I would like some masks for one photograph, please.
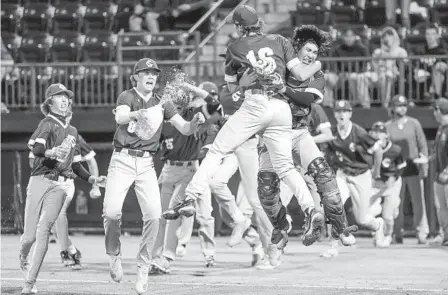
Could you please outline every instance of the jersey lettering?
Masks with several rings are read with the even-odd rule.
[[[235,102],[239,101],[241,98],[241,93],[242,92],[238,91],[232,94],[232,100]]]
[[[128,125],[127,131],[130,133],[135,133],[136,126],[136,122],[134,121],[130,121]]]
[[[257,54],[259,59],[262,59],[267,61],[271,64],[275,64],[275,60],[271,57],[269,57],[274,55],[274,54],[273,50],[271,48],[267,47],[263,47],[258,50],[258,54]],[[246,57],[249,61],[253,67],[255,67],[257,63],[257,59],[253,50],[250,50]]]
[[[166,140],[165,138],[165,143],[166,147],[168,150],[172,150],[173,148],[173,138],[167,138]]]

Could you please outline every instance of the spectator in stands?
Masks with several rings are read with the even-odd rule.
[[[2,39],[1,44],[1,76],[0,81],[3,80],[8,73],[11,72],[12,68],[14,65],[14,61],[12,57],[4,43]]]
[[[438,98],[444,95],[444,91],[448,91],[446,80],[446,75],[448,71],[447,59],[438,59],[434,57],[421,58],[417,69],[414,70],[414,74],[415,80],[419,83],[428,82],[429,88],[424,91],[429,91],[429,95],[433,98]],[[426,43],[420,47],[416,48],[414,52],[415,55],[448,55],[448,45],[442,41],[438,26],[434,24],[428,24],[425,29],[425,35]]]
[[[414,221],[414,225],[417,231],[418,244],[425,244],[429,231],[429,227],[426,212],[426,208],[423,190],[423,178],[427,177],[428,169],[428,165],[419,160],[428,158],[428,147],[424,132],[420,122],[416,119],[406,115],[408,103],[407,99],[401,95],[395,95],[391,101],[390,108],[390,113],[391,119],[386,124],[392,142],[400,146],[402,151],[402,156],[407,164],[403,171],[402,178],[402,186],[400,194],[401,203],[399,215],[395,221],[394,228],[394,238],[397,243],[403,243],[403,237],[402,233],[404,222],[404,205],[407,204],[408,197],[412,206]]]
[[[335,87],[344,86],[346,81],[348,81],[350,100],[354,100],[364,108],[370,108],[369,81],[370,77],[370,73],[366,73],[367,61],[355,62],[343,61],[339,62],[331,63],[330,70],[326,75],[327,82],[323,105],[333,107]],[[370,55],[368,47],[358,40],[354,30],[348,27],[343,31],[342,38],[343,43],[334,46],[330,54],[331,57],[340,57],[344,58],[351,57],[369,57]]]
[[[387,25],[395,27],[396,25],[396,18],[397,2],[400,1],[401,7],[400,5],[401,15],[401,22],[402,26],[408,29],[412,28],[411,27],[410,16],[410,6],[411,0],[386,0],[385,3],[385,9],[386,15]]]
[[[404,75],[404,68],[401,66],[399,70],[398,64],[402,63],[406,60],[398,60],[395,58],[406,58],[408,55],[406,50],[400,46],[400,38],[396,30],[391,27],[385,27],[381,34],[381,44],[380,48],[375,49],[373,53],[373,58],[375,58],[372,62],[373,71],[379,77],[377,82],[383,106],[387,108],[398,76]]]
[[[364,20],[364,12],[366,4],[366,0],[342,0],[343,5],[355,5],[358,9],[358,22],[363,24]],[[323,24],[327,26],[330,22],[331,18],[331,8],[335,1],[333,0],[321,0],[321,5],[323,9],[324,13],[324,17]]]

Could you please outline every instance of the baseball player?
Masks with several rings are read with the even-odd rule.
[[[73,244],[69,236],[68,229],[67,210],[73,198],[75,192],[73,189],[67,196],[63,207],[60,214],[51,231],[59,242],[61,250],[60,254],[62,262],[65,266],[70,266],[73,270],[78,270],[82,268],[81,261],[81,252]],[[97,163],[95,159],[95,153],[92,149],[86,142],[82,136],[78,134],[80,153],[81,157],[74,158],[74,162],[78,162],[78,161],[87,163],[91,175],[98,177],[99,172]],[[98,186],[94,185],[90,191],[90,196],[95,199],[101,196],[101,193]],[[30,147],[34,143],[38,133],[34,132],[28,143]],[[33,168],[35,157],[31,151],[29,154],[30,167]],[[41,110],[46,117],[48,115],[47,106],[42,105]],[[72,114],[70,110],[67,120],[68,124],[70,124]]]
[[[167,100],[160,108],[159,104],[161,97],[153,92],[160,70],[154,60],[147,58],[140,60],[135,64],[132,77],[135,87],[124,91],[119,95],[115,112],[115,119],[117,126],[113,141],[114,149],[108,169],[108,177],[103,206],[106,252],[110,258],[109,264],[111,277],[116,282],[121,282],[123,271],[121,263],[121,246],[120,242],[122,206],[130,186],[134,183],[134,187],[143,215],[143,225],[142,238],[137,258],[138,271],[135,289],[138,294],[142,294],[146,291],[148,274],[153,249],[159,227],[159,222],[161,211],[160,193],[154,165],[153,156],[158,149],[162,130],[162,123],[158,126],[149,126],[157,131],[148,139],[143,139],[136,134],[138,124],[145,122],[146,114],[150,111],[156,111],[161,110],[164,120],[170,121],[172,125],[184,135],[192,134],[203,119],[203,115],[195,115],[190,122],[185,121],[178,113],[172,100]]]
[[[434,189],[435,203],[440,230],[439,234],[428,244],[433,245],[439,245],[448,246],[448,99],[444,98],[438,98],[434,104],[434,115],[440,126],[437,133],[435,142],[436,180],[434,183]]]
[[[300,183],[304,180],[294,167],[291,152],[291,113],[288,103],[282,98],[277,97],[274,90],[263,87],[265,74],[271,74],[275,78],[276,84],[281,85],[285,81],[286,69],[290,70],[294,76],[300,80],[306,80],[319,70],[322,65],[318,61],[310,65],[304,65],[294,55],[294,50],[290,42],[284,37],[277,35],[266,35],[262,34],[263,22],[258,17],[254,9],[248,6],[239,6],[230,17],[241,37],[228,46],[226,56],[225,79],[231,92],[235,93],[239,85],[239,78],[253,68],[259,69],[260,77],[259,81],[241,90],[246,98],[239,109],[227,122],[220,131],[207,155],[186,190],[187,199],[182,205],[175,209],[170,208],[166,213],[171,215],[173,210],[182,215],[194,215],[194,209],[193,203],[207,189],[209,176],[214,175],[225,156],[233,152],[255,134],[262,133],[264,141],[269,152],[272,163],[278,175],[298,195],[303,187]],[[301,205],[309,220],[304,237],[306,244],[312,244],[316,239],[316,233],[323,225],[323,215],[315,210],[312,197],[308,196],[303,201]],[[264,184],[259,188],[262,193],[268,195],[272,194],[270,188],[276,180],[261,176]],[[235,224],[234,232],[238,232],[241,238],[247,227],[247,223]],[[247,193],[252,206],[256,211],[255,200],[251,200],[250,194],[251,188],[245,187]]]
[[[169,122],[166,122],[163,127],[162,132],[163,143],[162,148],[162,159],[165,163],[159,178],[161,189],[162,210],[166,210],[170,206],[174,206],[182,202],[184,198],[184,191],[186,186],[199,166],[199,154],[204,141],[200,138],[193,135],[186,136],[175,130]],[[150,265],[157,271],[163,273],[169,273],[173,261],[175,260],[178,243],[177,231],[181,224],[181,219],[169,220],[162,219],[160,223],[159,231],[153,255],[154,258]],[[199,224],[199,235],[201,246],[205,260],[206,267],[211,267],[215,265],[214,219],[211,214],[212,213],[211,196],[199,200],[196,204],[197,210],[196,219]],[[196,113],[202,112],[204,107],[205,116],[209,118],[216,110],[221,109],[217,95],[217,86],[213,83],[209,82],[205,82],[196,87],[189,84],[189,88],[196,95],[193,101],[188,105],[178,105],[178,110],[184,119],[188,120],[194,117]],[[197,104],[205,99],[212,102],[208,104]],[[185,88],[187,83],[183,83]]]
[[[336,179],[340,191],[343,204],[351,197],[353,204],[353,209],[357,223],[366,227],[375,232],[375,241],[383,240],[383,232],[384,220],[380,217],[376,218],[370,214],[369,209],[372,192],[372,175],[374,179],[380,179],[380,170],[382,158],[382,150],[377,141],[373,138],[361,127],[351,121],[352,112],[352,108],[349,102],[345,100],[342,100],[337,102],[334,108],[334,115],[338,124],[333,131],[335,135],[335,139],[329,143],[329,147],[328,152],[333,153],[336,159],[334,164],[336,171]],[[373,156],[373,167],[371,172],[372,161]]]
[[[401,148],[390,141],[389,136],[385,124],[381,122],[377,122],[373,124],[369,133],[379,144],[383,152],[383,157],[380,170],[380,178],[373,183],[370,210],[370,215],[375,216],[380,215],[384,221],[384,239],[375,241],[376,247],[389,247],[392,241],[392,234],[394,225],[394,221],[399,212],[400,198],[400,192],[402,183],[401,176],[402,171],[406,166],[406,162],[403,160]]]
[[[294,163],[306,170],[306,174],[311,176],[317,188],[325,214],[332,226],[332,238],[341,240],[344,245],[349,246],[355,244],[355,237],[349,232],[356,231],[356,227],[348,227],[346,216],[334,172],[326,161],[309,131],[307,118],[311,110],[311,103],[318,103],[322,101],[325,85],[325,80],[323,71],[318,71],[313,77],[302,82],[290,77],[287,81],[287,86],[283,94],[288,97],[293,115],[293,133],[292,146]],[[295,29],[293,36],[293,43],[299,59],[303,64],[312,64],[320,54],[325,53],[330,44],[330,36],[313,25],[305,25]],[[281,223],[287,225],[286,214],[286,206],[291,199],[292,195],[290,191],[280,200],[280,184],[277,179],[278,187],[270,187],[277,193],[269,198],[260,193],[260,199],[276,230],[280,232],[277,242],[283,241],[278,245],[282,248],[287,244],[287,233],[288,227],[280,227]],[[260,162],[269,161],[270,156],[266,148],[260,152]],[[296,196],[299,200],[310,194],[309,189],[303,189]],[[275,171],[264,171],[265,178],[268,173],[275,175],[269,177],[276,178]],[[270,215],[270,212],[276,213],[279,215]]]
[[[34,134],[34,140],[30,141],[29,145],[35,157],[31,174],[27,189],[27,197],[26,202],[24,232],[20,240],[20,252],[19,256],[21,269],[26,273],[26,279],[22,294],[34,294],[38,292],[35,283],[48,248],[48,241],[51,228],[58,217],[64,205],[66,197],[74,191],[73,179],[75,174],[82,179],[92,184],[103,186],[107,180],[105,176],[96,177],[87,172],[79,162],[74,162],[75,157],[80,159],[78,133],[76,128],[68,124],[66,116],[70,106],[70,100],[74,93],[61,84],[52,84],[46,89],[44,107],[48,114],[39,124]],[[36,242],[30,266],[28,262],[28,256],[34,242]]]

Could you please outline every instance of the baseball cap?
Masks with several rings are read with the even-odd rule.
[[[252,26],[257,24],[259,20],[258,16],[254,8],[251,7],[246,5],[241,5],[236,8],[234,12],[226,17],[226,22],[231,23],[238,25],[247,26]]]
[[[208,81],[204,82],[199,85],[199,88],[201,88],[206,91],[210,94],[218,94],[219,92],[218,88],[216,84]]]
[[[341,101],[337,101],[334,107],[334,111],[352,111],[352,107],[349,101],[345,100],[339,100]]]
[[[47,99],[55,95],[63,93],[67,95],[70,98],[68,99],[72,99],[74,95],[74,93],[66,88],[63,84],[59,83],[54,83],[56,84],[51,84],[47,89],[45,93],[45,98]]]
[[[391,99],[390,103],[390,107],[403,106],[407,106],[408,104],[407,98],[405,96],[401,95],[396,95]]]
[[[376,122],[372,125],[371,131],[375,131],[383,133],[388,133],[387,129],[384,123],[380,121]]]
[[[154,70],[158,72],[162,72],[161,71],[158,67],[155,61],[149,58],[142,58],[144,59],[140,59],[134,66],[134,74],[136,74],[141,71],[148,70]]]
[[[448,114],[448,99],[441,97],[443,98],[438,98],[433,104],[433,108],[438,110],[443,114]]]

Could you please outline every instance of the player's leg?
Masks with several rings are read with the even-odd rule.
[[[254,138],[248,140],[235,151],[236,157],[237,155],[241,177],[241,181],[244,186],[244,191],[248,201],[256,216],[258,224],[257,230],[264,247],[268,251],[272,244],[270,240],[270,237],[274,228],[270,220],[262,206],[258,194],[258,184],[257,173],[259,169],[258,144],[258,139]]]
[[[400,244],[404,243],[403,242],[403,237],[404,215],[404,206],[408,192],[408,187],[409,177],[402,177],[402,186],[400,192],[400,200],[399,213],[397,218],[395,219],[394,224],[394,229],[395,243]]]
[[[215,173],[209,180],[210,188],[221,208],[229,214],[231,221],[229,224],[232,229],[232,234],[227,243],[228,246],[233,247],[240,243],[246,229],[250,226],[250,222],[242,213],[239,209],[236,203],[236,199],[233,195],[228,186],[229,179],[234,175],[238,168],[238,160],[234,153],[224,157],[219,168],[219,173]]]
[[[417,231],[418,244],[425,244],[427,237],[429,233],[429,228],[428,221],[426,213],[426,207],[424,197],[424,187],[423,180],[418,176],[411,176],[408,183],[409,187],[409,194],[411,199],[414,217],[414,225]]]
[[[160,192],[153,159],[152,156],[139,158],[135,161],[136,165],[136,170],[135,191],[142,213],[143,225],[141,242],[139,247],[139,251],[137,257],[137,278],[135,288],[138,294],[146,293],[149,268],[152,258],[152,252],[154,248],[159,228],[159,223],[161,215],[161,205]]]
[[[221,163],[223,158],[235,151],[235,149],[256,133],[265,128],[273,114],[273,110],[269,108],[268,99],[262,95],[248,95],[239,110],[233,115],[229,119],[220,130],[204,160],[202,162],[199,168],[186,190],[187,200],[177,211],[183,215],[187,214],[190,215],[194,214],[194,209],[191,200],[195,200],[207,189],[209,177],[214,175]],[[171,211],[166,213],[172,213]]]
[[[357,223],[366,227],[371,230],[375,232],[374,242],[384,239],[384,220],[380,217],[376,218],[370,214],[369,210],[370,204],[370,199],[372,195],[372,176],[370,170],[368,170],[360,175],[352,176],[348,176],[347,179],[348,185],[352,199],[353,205],[353,210]]]
[[[161,206],[162,211],[168,209],[172,196],[179,193],[180,184],[176,189],[176,184],[181,179],[183,167],[172,166],[165,164],[162,170],[158,180],[160,186]],[[154,249],[152,253],[152,257],[156,257],[160,255],[163,251],[165,231],[167,223],[166,219],[162,218],[159,223],[159,227]]]
[[[49,188],[43,197],[41,210],[39,219],[37,223],[36,236],[36,245],[35,245],[29,270],[27,275],[24,289],[22,293],[32,289],[36,281],[45,256],[47,252],[50,232],[51,228],[54,224],[59,215],[64,203],[68,190],[74,186],[72,179],[65,182],[56,182],[49,180],[45,180],[50,183]]]
[[[387,247],[391,245],[392,239],[392,234],[394,226],[394,220],[398,214],[400,203],[400,198],[399,196],[401,188],[402,182],[401,178],[398,178],[392,185],[392,186],[386,189],[383,194],[384,200],[382,206],[382,213],[381,215],[384,221],[384,241],[377,241],[377,246],[382,247]]]
[[[333,169],[329,165],[314,141],[308,130],[300,130],[295,130],[295,136],[293,142],[293,154],[300,154],[300,166],[307,170],[307,174],[313,179],[321,199],[321,203],[326,217],[332,226],[332,230],[331,234],[334,239],[340,239],[343,244],[347,246],[355,244],[356,240],[351,233],[357,231],[357,226],[348,227],[347,219],[344,207]]]
[[[121,231],[121,227],[122,207],[129,188],[135,180],[136,173],[135,168],[136,158],[123,153],[114,152],[111,159],[108,170],[108,175],[103,203],[103,218],[105,233],[105,241],[106,253],[110,258],[109,265],[111,278],[118,283],[121,280],[123,273],[121,262],[121,245],[120,241]]]
[[[60,252],[62,263],[66,266],[71,266],[75,269],[81,269],[81,253],[73,244],[69,236],[68,229],[67,210],[73,198],[75,192],[75,188],[73,185],[73,189],[71,189],[67,192],[67,196],[58,218],[55,223],[56,234],[57,239],[60,245],[61,253]]]
[[[36,232],[42,206],[42,204],[45,192],[49,189],[51,183],[47,181],[41,176],[31,176],[27,188],[27,193],[24,216],[24,231],[20,239],[20,249],[19,253],[20,265],[22,271],[27,272],[29,267],[28,260],[28,256],[32,246],[36,240]]]
[[[286,183],[298,198],[299,203],[306,216],[305,234],[302,237],[304,245],[311,245],[319,238],[321,229],[324,225],[324,216],[314,208],[314,202],[303,178],[293,165],[292,154],[292,133],[291,126],[292,118],[289,105],[283,101],[275,99],[269,100],[272,110],[276,111],[270,124],[265,130],[263,134],[263,139],[268,151],[274,169],[280,179]],[[281,231],[287,230],[288,224],[286,220],[286,213],[280,222],[281,226],[277,229]],[[263,167],[260,166],[260,170],[263,171]],[[278,194],[278,188],[276,193]]]
[[[437,216],[440,228],[439,235],[434,238],[430,243],[430,245],[448,245],[448,185],[444,185],[436,182],[434,184],[434,199]]]
[[[176,256],[178,257],[182,257],[186,255],[186,246],[189,242],[191,239],[194,226],[194,222],[195,220],[194,216],[188,217],[182,216],[180,222],[181,220],[181,225],[178,229],[177,232],[178,242],[178,246],[176,250]]]
[[[206,267],[213,267],[215,264],[215,250],[216,244],[214,238],[214,219],[212,215],[213,210],[211,200],[211,193],[209,189],[204,195],[204,198],[198,199],[197,202],[197,208],[196,219],[199,225],[199,229],[198,236],[199,234],[200,243],[205,260]]]

